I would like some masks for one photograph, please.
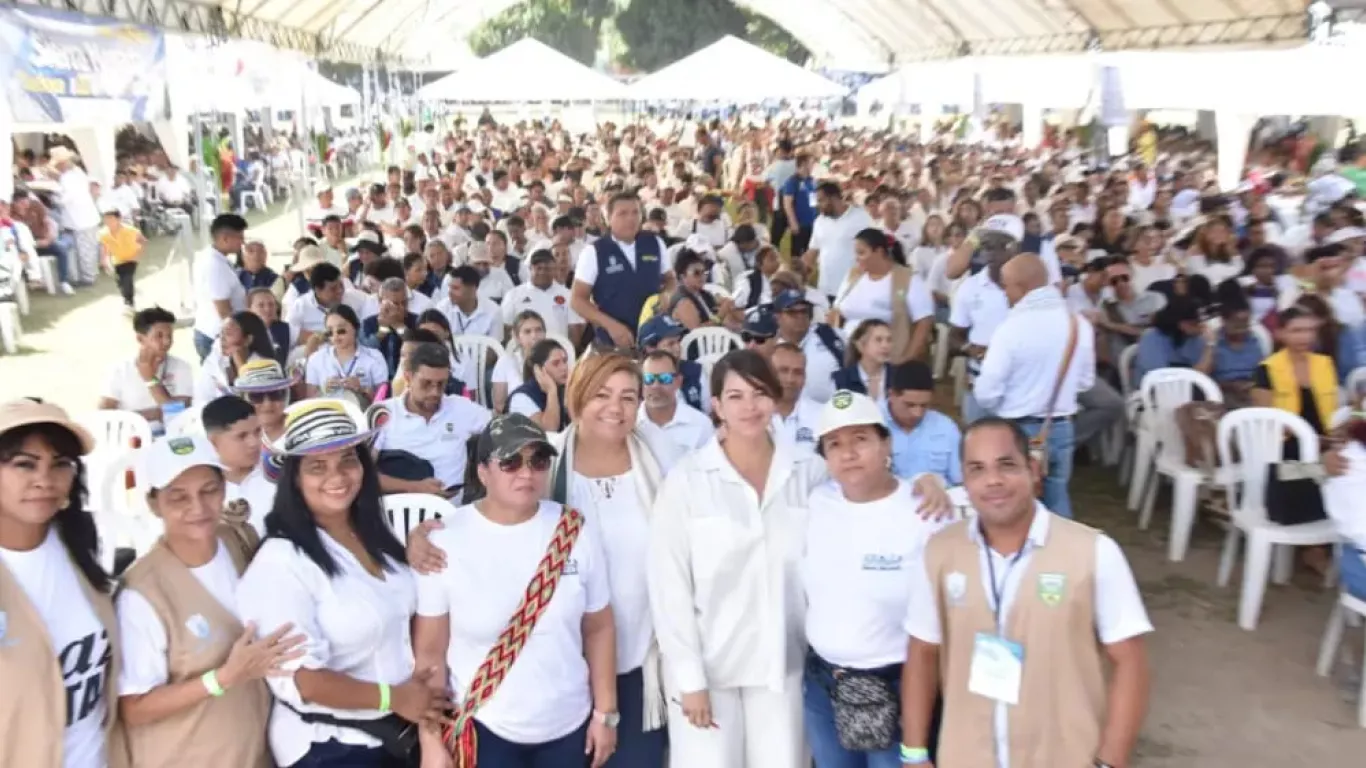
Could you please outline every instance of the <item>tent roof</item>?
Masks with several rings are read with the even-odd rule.
[[[721,101],[739,104],[757,103],[771,99],[799,99],[840,97],[846,92],[842,86],[742,40],[728,35],[708,46],[630,85],[631,97],[644,101]]]
[[[532,38],[524,38],[443,78],[420,89],[419,94],[422,99],[473,102],[604,101],[627,99],[627,89],[622,83],[594,70]]]

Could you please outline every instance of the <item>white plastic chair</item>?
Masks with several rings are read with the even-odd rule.
[[[243,211],[246,211],[250,206],[262,211],[266,211],[266,206],[261,192],[257,189],[242,191],[239,196],[239,203]]]
[[[1137,424],[1135,460],[1128,498],[1128,510],[1137,512],[1144,500],[1148,476],[1152,469],[1161,435],[1159,428],[1164,418],[1170,421],[1170,417],[1178,407],[1192,401],[1192,387],[1197,385],[1208,399],[1222,401],[1222,392],[1212,379],[1192,369],[1166,368],[1151,371],[1144,376],[1139,387],[1142,410]]]
[[[1231,482],[1236,469],[1224,463],[1215,469],[1213,476],[1190,466],[1185,455],[1185,443],[1174,418],[1176,409],[1192,400],[1192,387],[1199,388],[1206,401],[1222,402],[1222,392],[1212,379],[1192,369],[1160,369],[1145,376],[1142,388],[1146,430],[1154,447],[1151,478],[1147,485],[1138,527],[1145,530],[1150,524],[1161,480],[1164,476],[1173,482],[1172,517],[1168,548],[1169,561],[1176,562],[1183,560],[1187,550],[1196,515],[1199,489],[1204,484],[1221,486]],[[1135,475],[1136,488],[1138,481],[1136,464]]]
[[[1116,428],[1124,430],[1118,462],[1119,472],[1118,480],[1121,487],[1126,486],[1132,476],[1135,457],[1135,451],[1129,436],[1137,432],[1138,426],[1138,418],[1141,413],[1141,397],[1134,392],[1133,367],[1137,352],[1137,344],[1130,344],[1123,349],[1119,356],[1117,366],[1120,383],[1120,393],[1126,400],[1126,417]]]
[[[118,453],[131,448],[139,448],[149,446],[152,439],[151,427],[146,419],[136,412],[117,410],[96,410],[78,414],[75,420],[90,432],[96,443],[92,454],[107,451]]]
[[[40,278],[46,292],[50,295],[55,295],[58,291],[58,274],[56,257],[50,256],[39,256],[39,270]]]
[[[1350,372],[1344,385],[1339,389],[1340,399],[1340,404],[1352,408],[1361,402],[1360,395],[1366,394],[1366,366],[1359,366]]]
[[[14,293],[14,304],[17,308],[20,316],[27,316],[30,312],[30,302],[28,282],[28,278],[25,270],[19,270],[15,275],[13,283]]]
[[[0,302],[0,346],[6,354],[17,354],[22,336],[22,327],[19,308],[16,302]]]
[[[1366,614],[1366,603],[1342,590],[1331,612],[1321,645],[1316,667],[1317,674],[1321,677],[1326,677],[1331,673],[1334,660],[1337,656],[1345,627],[1351,614],[1358,624]],[[1363,676],[1358,694],[1358,726],[1366,729],[1366,676]],[[1357,556],[1354,552],[1345,556]]]
[[[1247,537],[1247,553],[1243,568],[1243,582],[1238,611],[1238,625],[1245,630],[1255,630],[1272,564],[1273,552],[1277,557],[1277,583],[1289,581],[1292,547],[1334,544],[1338,537],[1331,520],[1324,520],[1296,525],[1279,525],[1268,520],[1265,499],[1267,479],[1274,466],[1283,465],[1286,436],[1297,438],[1301,463],[1316,464],[1319,460],[1318,438],[1312,427],[1299,416],[1279,409],[1254,407],[1236,410],[1225,415],[1218,425],[1218,446],[1221,463],[1230,467],[1235,449],[1239,463],[1228,486],[1228,504],[1231,520],[1220,561],[1217,584],[1222,587],[1228,585],[1236,559],[1239,539]]]
[[[494,340],[488,336],[466,334],[454,336],[451,342],[462,362],[463,370],[472,377],[472,381],[467,381],[466,385],[472,385],[477,392],[478,402],[488,408],[492,408],[492,389],[489,378],[492,368],[508,353]],[[489,356],[490,352],[494,357],[494,361],[490,363]]]
[[[1250,332],[1256,339],[1260,346],[1264,357],[1269,356],[1274,350],[1274,342],[1269,330],[1263,324],[1254,322],[1250,326]]]
[[[690,351],[695,344],[697,348],[696,353],[699,360],[704,357],[721,356],[731,351],[744,348],[743,339],[739,334],[722,327],[708,326],[695,329],[691,331],[682,339],[681,348],[685,357],[690,357]]]
[[[116,551],[121,548],[131,548],[138,555],[146,553],[163,533],[164,527],[160,519],[151,513],[147,505],[148,484],[141,462],[142,450],[126,449],[104,458],[91,459],[94,455],[86,457],[92,511],[99,535],[99,560],[106,571],[112,573],[114,569]],[[131,471],[134,481],[130,488],[126,478]],[[90,471],[97,462],[100,472]]]
[[[438,519],[455,513],[456,506],[444,498],[430,494],[414,493],[385,495],[382,500],[385,515],[390,525],[400,542],[406,545],[409,533],[421,523],[429,519]]]

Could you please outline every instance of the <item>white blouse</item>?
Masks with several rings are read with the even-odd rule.
[[[236,589],[238,616],[244,622],[254,622],[263,633],[290,622],[306,638],[303,657],[288,664],[287,669],[328,669],[362,681],[400,685],[412,676],[414,665],[409,621],[416,610],[416,586],[413,574],[405,565],[390,562],[395,571],[384,571],[382,580],[370,575],[352,553],[320,528],[317,533],[340,571],[332,578],[287,539],[266,539]],[[266,678],[275,699],[269,726],[269,741],[275,761],[282,766],[300,761],[313,744],[334,740],[345,744],[374,747],[378,741],[355,730],[317,724],[307,725],[288,706],[303,712],[317,712],[353,719],[379,719],[385,715],[377,709],[342,711],[304,702],[292,676]]]
[[[647,571],[651,609],[664,663],[665,682],[677,693],[737,687],[765,687],[781,693],[787,676],[800,672],[805,646],[803,631],[805,604],[800,577],[801,547],[807,520],[808,491],[825,479],[825,463],[816,456],[801,456],[785,441],[777,440],[762,499],[727,459],[719,442],[715,439],[680,461],[666,477],[652,510]]]
[[[648,545],[647,500],[641,499],[640,484],[630,471],[624,474],[601,478],[589,478],[577,472],[572,473],[568,489],[568,505],[581,511],[590,525],[595,527],[606,558],[616,635],[617,673],[623,674],[639,669],[644,663],[653,633],[646,582],[646,549]]]
[[[347,378],[354,375],[359,379],[362,389],[375,390],[382,384],[388,381],[388,366],[382,354],[377,349],[361,346],[357,347],[355,356],[344,366],[339,360],[334,349],[330,344],[314,352],[306,361],[305,383],[325,391],[325,383],[332,378]]]

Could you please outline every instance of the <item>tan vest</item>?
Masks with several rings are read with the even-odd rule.
[[[895,365],[910,360],[911,345],[914,339],[915,322],[910,316],[906,303],[907,294],[915,272],[910,268],[894,264],[891,270],[891,299],[892,317],[889,327],[892,335],[891,354],[890,362]],[[846,284],[852,288],[865,273],[859,267],[853,266]]]
[[[1095,555],[1097,531],[1058,516],[1050,516],[1045,546],[1035,549],[1021,578],[1005,624],[1007,639],[1024,645],[1024,660],[1019,704],[1008,708],[1009,761],[1012,768],[1085,768],[1090,766],[1100,745],[1106,706],[1106,690],[1101,647],[1094,628]],[[996,633],[995,620],[983,581],[979,545],[970,537],[970,520],[956,523],[936,535],[926,548],[926,564],[935,592],[943,633],[940,655],[944,708],[939,743],[939,764],[951,768],[995,768],[994,701],[967,690],[976,633]]]
[[[222,697],[202,699],[198,704],[156,722],[127,728],[128,749],[136,768],[268,768],[272,765],[267,742],[267,724],[270,708],[269,693],[264,681],[257,680],[231,687]],[[167,632],[168,682],[172,684],[195,679],[225,663],[232,646],[245,629],[236,617],[215,599],[161,540],[125,573],[125,586],[147,599]],[[240,576],[249,560],[249,549],[225,525],[220,531],[220,541],[227,549]],[[208,629],[207,637],[198,636],[191,628]]]
[[[60,666],[44,621],[21,586],[4,565],[0,565],[0,681],[0,766],[31,768],[62,768],[64,731],[67,717],[67,694]],[[103,691],[108,713],[106,724],[106,757],[110,768],[126,768],[128,764],[122,730],[117,721],[117,683],[119,676],[120,654],[117,623],[111,597],[96,591],[76,568],[77,579],[96,616],[107,634],[110,657]]]

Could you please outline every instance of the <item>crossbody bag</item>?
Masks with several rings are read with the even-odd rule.
[[[1063,357],[1057,372],[1041,428],[1038,433],[1029,442],[1031,456],[1034,460],[1036,468],[1035,488],[1037,496],[1042,493],[1042,481],[1048,474],[1048,460],[1047,441],[1053,421],[1055,406],[1073,358],[1078,338],[1078,322],[1076,314],[1068,313],[1069,325],[1068,338]]]
[[[477,747],[472,719],[484,703],[492,698],[519,656],[536,625],[553,598],[566,563],[584,524],[582,513],[566,506],[557,523],[546,551],[527,587],[517,609],[472,678],[462,702],[451,723],[443,728],[442,735],[446,749],[454,758],[454,768],[475,768]]]

